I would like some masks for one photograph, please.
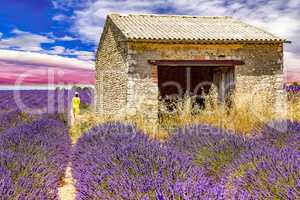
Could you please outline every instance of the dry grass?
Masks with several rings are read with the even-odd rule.
[[[162,103],[160,106],[160,112],[159,123],[152,124],[143,119],[142,112],[133,118],[120,120],[103,116],[96,116],[92,111],[85,114],[70,128],[71,136],[74,142],[86,131],[95,125],[111,121],[120,121],[132,123],[152,137],[160,139],[165,139],[175,128],[184,126],[188,124],[197,124],[195,123],[210,124],[222,128],[229,129],[239,134],[243,134],[247,135],[251,134],[253,129],[259,129],[265,123],[275,119],[289,119],[300,120],[300,102],[298,98],[289,98],[289,101],[284,94],[280,99],[274,97],[272,93],[264,92],[260,92],[256,94],[250,94],[248,93],[232,95],[230,107],[224,105],[217,102],[214,94],[207,95],[205,98],[206,105],[204,109],[192,108],[192,100],[188,98],[176,102],[176,110],[171,112],[167,111],[166,106]]]
[[[300,99],[299,95],[293,95],[289,96],[288,100],[287,113],[287,117],[290,119],[292,119],[300,121]]]
[[[300,98],[293,97],[288,100],[285,94],[275,97],[272,92],[262,91],[258,93],[252,93],[234,94],[229,101],[231,103],[230,107],[212,100],[216,99],[209,94],[206,98],[207,106],[194,114],[190,114],[192,110],[187,111],[183,109],[183,112],[179,112],[171,115],[166,114],[161,120],[161,125],[167,129],[176,125],[182,127],[188,124],[197,124],[195,123],[210,124],[222,128],[231,130],[239,134],[243,134],[247,135],[252,134],[253,130],[261,128],[266,123],[272,120],[279,119],[287,119],[300,120]],[[185,106],[191,109],[191,106]]]
[[[146,133],[153,138],[164,139],[168,136],[168,132],[162,129],[158,129],[157,124],[151,124],[147,122],[147,121],[143,119],[143,115],[137,115],[136,117],[128,119],[120,119],[104,116],[98,116],[94,114],[96,113],[91,112],[87,112],[78,117],[77,121],[71,126],[69,131],[71,138],[73,144],[75,144],[77,140],[81,137],[82,134],[86,132],[91,128],[100,124],[106,123],[109,122],[121,121],[125,123],[130,123],[135,124],[138,128],[139,129]]]
[[[78,117],[78,118],[72,126],[71,126],[69,131],[71,139],[73,144],[75,144],[77,140],[81,137],[82,134],[86,132],[91,128],[99,124],[105,123],[106,122],[113,121],[113,119],[103,116],[97,116],[92,112],[86,112],[79,116]]]

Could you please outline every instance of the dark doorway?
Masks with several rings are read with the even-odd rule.
[[[195,67],[173,66],[158,66],[158,85],[160,92],[161,97],[174,96],[182,96],[186,94],[196,95],[200,95],[204,92],[203,89],[204,87],[207,93],[210,88],[211,84],[213,81],[213,70],[209,67]]]
[[[234,66],[164,66],[158,66],[158,85],[160,93],[161,98],[166,99],[177,97],[178,98],[182,98],[186,95],[196,96],[196,102],[202,106],[204,103],[203,96],[209,92],[213,83],[217,87],[219,99],[221,101],[225,101],[226,96],[234,87]]]

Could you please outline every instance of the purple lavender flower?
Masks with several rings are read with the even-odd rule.
[[[0,132],[4,130],[15,126],[20,122],[22,121],[21,117],[21,113],[18,111],[8,111],[10,112],[6,112],[0,113]]]
[[[76,180],[76,187],[78,192],[77,199],[195,199],[199,198],[206,199],[212,186],[212,182],[202,171],[192,164],[190,156],[176,151],[161,144],[157,141],[149,138],[144,134],[138,131],[131,125],[126,125],[118,123],[108,123],[92,129],[79,140],[75,147],[73,158],[73,174]]]
[[[290,86],[286,85],[285,84],[284,88],[287,92],[296,93],[300,92],[300,86],[298,85],[288,85]]]
[[[0,193],[1,199],[9,199],[9,198],[14,192],[14,187],[11,178],[11,174],[5,169],[0,166]]]
[[[66,129],[63,123],[49,119],[42,119],[37,121],[20,125],[14,128],[7,129],[0,134],[0,168],[6,171],[10,175],[5,175],[6,179],[5,180],[9,178],[12,190],[8,190],[0,186],[0,194],[8,196],[8,199],[57,199],[57,190],[59,182],[64,173],[70,156],[71,142]]]
[[[252,151],[247,152],[241,155],[240,159],[236,160],[228,167],[222,180],[222,184],[224,185],[224,196],[228,199],[297,199],[300,195],[300,187],[296,184],[300,179],[300,172],[299,168],[300,164],[300,156],[299,151],[293,150],[289,148],[278,149],[265,146]]]
[[[208,125],[195,125],[190,127],[188,126],[182,129],[178,129],[169,139],[167,142],[167,146],[176,149],[189,155],[193,157],[194,163],[199,166],[203,169],[210,175],[214,175],[217,179],[222,173],[226,167],[226,165],[230,164],[234,159],[238,158],[241,153],[255,147],[255,143],[253,139],[247,139],[230,133],[230,132]]]
[[[261,138],[261,142],[265,144],[269,144],[278,148],[282,148],[287,147],[300,150],[300,124],[298,121],[286,120],[276,120],[270,122],[264,126],[262,130],[257,130],[257,132],[261,132],[262,137]]]

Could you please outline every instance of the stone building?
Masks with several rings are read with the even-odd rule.
[[[126,116],[134,116],[139,112],[143,113],[145,119],[157,119],[159,97],[164,97],[172,95],[182,95],[187,93],[200,96],[204,89],[215,85],[218,90],[219,99],[223,100],[229,88],[238,91],[249,91],[257,87],[282,89],[283,59],[283,45],[286,41],[258,28],[228,17],[165,16],[157,15],[128,15],[110,14],[107,18],[99,44],[96,61],[96,110],[98,114],[104,114]]]

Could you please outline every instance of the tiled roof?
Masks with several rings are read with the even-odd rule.
[[[194,41],[225,41],[266,42],[288,42],[263,30],[230,17],[200,17],[172,15],[127,15],[111,14],[110,17],[115,25],[120,29],[127,39],[138,40],[171,40]]]

